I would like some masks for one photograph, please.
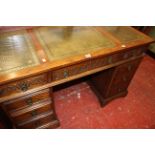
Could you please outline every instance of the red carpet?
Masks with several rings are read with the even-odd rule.
[[[61,124],[61,129],[68,128],[84,128],[82,129],[91,128],[155,128],[155,60],[149,57],[150,56],[145,56],[132,81],[129,87],[129,92],[126,97],[117,99],[111,102],[107,105],[105,107],[101,108],[97,98],[89,87],[86,82],[79,83],[58,91],[54,93],[56,111]]]

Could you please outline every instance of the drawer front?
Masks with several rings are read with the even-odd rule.
[[[28,78],[14,82],[0,86],[0,97],[8,96],[14,94],[22,92],[24,92],[33,88],[35,88],[43,85],[47,83],[48,79],[47,76],[48,78],[47,74],[42,74],[40,75]]]
[[[53,71],[52,76],[53,74],[52,80],[54,81],[59,80],[70,77],[74,75],[75,75],[89,71],[97,68],[114,64],[131,58],[136,58],[138,56],[142,55],[143,50],[142,52],[141,48],[137,49],[136,49],[125,51],[108,56],[97,58],[92,59],[88,59],[87,61],[81,63],[66,67]]]
[[[30,119],[36,116],[45,112],[51,111],[52,109],[51,104],[49,101],[47,104],[42,106],[38,108],[34,108],[33,110],[26,108],[28,109],[23,109],[26,111],[24,114],[22,110],[18,111],[18,113],[16,112],[11,113],[11,116],[14,121],[15,122],[17,123],[22,122],[26,120]]]
[[[27,123],[23,125],[19,125],[19,128],[26,129],[32,129],[37,128],[48,123],[53,122],[51,121],[56,121],[54,115],[50,115],[48,116],[44,116],[46,117],[30,122],[31,123]]]
[[[129,63],[124,64],[120,66],[118,66],[118,69],[117,67],[116,72],[113,80],[111,85],[112,85],[109,92],[108,96],[114,96],[112,95],[120,93],[122,92],[126,90],[127,90],[127,88],[135,73],[135,72],[137,69],[140,62],[140,59],[133,61]]]
[[[107,62],[108,58],[106,57],[102,57],[100,58],[96,58],[92,60],[91,59],[91,63],[90,67],[91,69],[95,69],[99,67],[102,67],[108,64],[108,60]],[[112,56],[107,56],[110,57]]]
[[[129,50],[114,54],[109,56],[98,58],[91,60],[91,69],[96,69],[94,68],[102,67],[107,65],[111,65],[115,63],[117,63],[121,61],[124,61],[128,59],[135,58],[139,56],[142,56],[143,50],[144,49],[139,48],[137,49]]]
[[[59,69],[55,71],[53,71],[53,79],[52,77],[53,81],[62,79],[67,78],[71,76],[85,72],[89,70],[90,70],[90,61],[85,61],[87,62],[83,62],[75,65],[70,66],[60,69]]]
[[[8,110],[8,111],[20,109],[30,107],[38,103],[43,100],[48,99],[50,97],[49,90],[50,89],[47,89],[33,94],[31,95],[29,95],[20,99],[15,100],[4,103],[3,104],[6,110]]]

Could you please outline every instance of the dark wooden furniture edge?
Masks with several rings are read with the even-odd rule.
[[[149,50],[148,49],[145,53],[154,59],[155,59],[155,53],[154,53]]]

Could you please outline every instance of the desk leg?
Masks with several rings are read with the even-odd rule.
[[[103,106],[110,101],[114,99],[119,97],[123,97],[127,95],[127,89],[138,67],[140,63],[141,59],[142,58],[140,58],[120,65],[113,68],[111,68],[96,74],[92,76],[89,82],[90,85],[93,90],[98,97],[101,103],[101,106]]]

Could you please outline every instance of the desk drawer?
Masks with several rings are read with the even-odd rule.
[[[6,84],[0,86],[0,97],[8,96],[14,94],[22,92],[24,92],[33,88],[35,88],[43,85],[47,83],[48,80],[47,76],[48,78],[47,74],[42,74],[40,75],[28,78],[14,82],[13,82]]]
[[[55,123],[59,123],[58,122],[55,118],[53,114],[49,113],[50,114],[46,114],[48,115],[43,117],[44,118],[40,118],[36,120],[33,119],[26,122],[24,122],[20,124],[18,124],[18,127],[24,129],[30,129],[39,128],[40,126],[47,125],[45,124],[52,122],[56,122],[52,124],[54,125]]]
[[[73,66],[69,66],[56,70],[53,71],[52,74],[53,77],[52,78],[53,81],[59,80],[70,77],[74,75],[76,75],[88,71],[101,67],[110,65],[114,65],[116,63],[120,63],[118,62],[124,61],[131,58],[136,58],[138,56],[142,55],[142,51],[143,52],[140,48],[138,49],[136,49],[125,51],[111,55],[97,58],[92,59],[88,59],[87,61],[72,65]]]
[[[33,94],[32,95],[28,95],[19,99],[9,101],[5,103],[3,103],[4,106],[7,111],[8,109],[8,111],[20,109],[30,107],[36,104],[41,102],[43,100],[50,98],[49,89],[47,89]]]
[[[99,58],[94,58],[96,59],[91,60],[91,67],[89,68],[94,69],[100,67],[101,67],[105,66],[110,65],[121,62],[122,61],[129,60],[127,59],[135,58],[141,55],[142,55],[143,51],[139,48],[140,49],[136,49],[125,51],[118,53],[108,56]]]
[[[90,61],[85,61],[87,62],[82,62],[78,64],[70,66],[63,68],[53,71],[52,76],[53,74],[53,81],[62,79],[67,78],[71,76],[85,72],[89,70],[90,70]]]
[[[18,111],[11,112],[10,115],[12,117],[13,121],[17,123],[22,122],[29,119],[34,117],[45,112],[52,111],[51,101],[49,100],[45,101],[43,102],[45,103],[41,103],[36,106],[31,106],[33,107],[23,109]]]

